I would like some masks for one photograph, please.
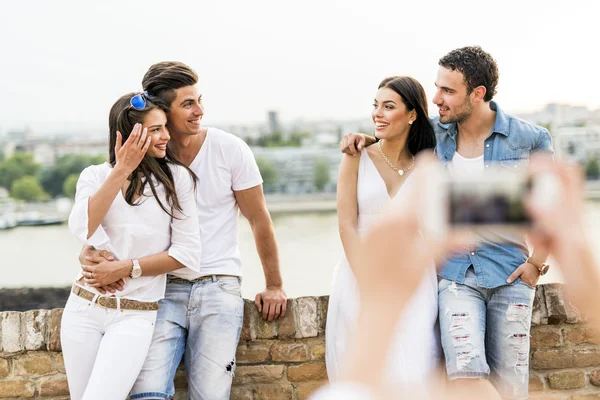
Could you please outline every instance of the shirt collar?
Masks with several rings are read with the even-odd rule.
[[[509,136],[509,126],[510,126],[508,117],[494,101],[491,101],[489,106],[492,110],[496,112],[496,117],[493,132],[501,134],[505,136]],[[438,121],[438,125],[446,130],[447,135],[454,139],[455,139],[457,132],[457,123],[455,122],[448,124],[444,124]]]

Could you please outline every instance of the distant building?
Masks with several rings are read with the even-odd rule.
[[[559,154],[565,155],[574,161],[584,163],[593,158],[600,160],[600,125],[595,126],[573,127],[564,127],[554,130],[553,134],[555,151]]]
[[[33,154],[33,161],[45,167],[49,167],[55,165],[57,158],[69,154],[82,154],[92,156],[108,154],[108,142],[104,139],[75,138],[71,138],[67,140],[40,139],[28,140],[9,140],[4,143],[3,150],[6,159],[17,153],[29,153]]]
[[[252,147],[256,159],[262,158],[270,162],[279,171],[279,177],[277,182],[273,186],[274,191],[283,193],[298,194],[315,192],[314,180],[315,176],[315,166],[319,160],[324,160],[328,164],[329,170],[329,181],[325,186],[324,192],[335,192],[337,176],[342,155],[338,148],[324,148],[312,147],[308,148],[302,147],[298,148],[288,147],[268,148]]]
[[[279,112],[275,111],[270,110],[272,111],[268,111],[268,126],[267,124],[269,134],[272,134],[276,132],[281,132],[281,126],[279,120],[278,113]]]

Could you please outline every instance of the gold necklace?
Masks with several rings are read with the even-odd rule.
[[[412,158],[412,162],[410,166],[404,169],[400,169],[393,165],[389,159],[387,158],[382,149],[381,141],[380,141],[376,144],[378,144],[379,151],[385,162],[394,170],[401,176],[402,176],[407,172],[413,168],[415,164],[415,158],[413,154]]]

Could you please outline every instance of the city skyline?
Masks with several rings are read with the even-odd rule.
[[[237,1],[224,3],[210,0],[201,4],[176,0],[164,9],[159,1],[99,2],[93,4],[62,0],[50,3],[35,0],[28,3],[11,3],[4,6],[0,18],[0,37],[4,38],[0,70],[0,128],[3,132],[28,126],[39,132],[105,131],[109,106],[124,92],[140,90],[141,77],[150,64],[163,60],[180,60],[190,65],[198,72],[206,109],[204,125],[235,125],[265,123],[269,109],[278,112],[282,123],[298,120],[361,120],[369,118],[373,95],[380,80],[389,75],[412,75],[421,82],[427,92],[431,116],[437,113],[432,101],[438,59],[451,49],[466,45],[479,44],[497,59],[500,71],[497,101],[504,110],[514,113],[530,113],[553,101],[600,110],[600,82],[596,79],[593,28],[600,9],[600,2],[578,0],[562,5],[534,0],[529,2],[507,1],[488,18],[477,1],[458,1],[449,8],[445,2],[435,1],[407,6],[395,1],[383,1],[375,3],[307,0],[298,6],[267,0],[258,5]]]

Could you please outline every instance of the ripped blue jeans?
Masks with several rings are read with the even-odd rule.
[[[504,399],[526,399],[528,394],[530,332],[531,318],[535,289],[520,281],[513,284],[491,289],[478,287],[474,270],[469,267],[463,285],[443,278],[439,283],[439,316],[442,344],[445,355],[447,372],[450,380],[462,378],[488,378]]]

